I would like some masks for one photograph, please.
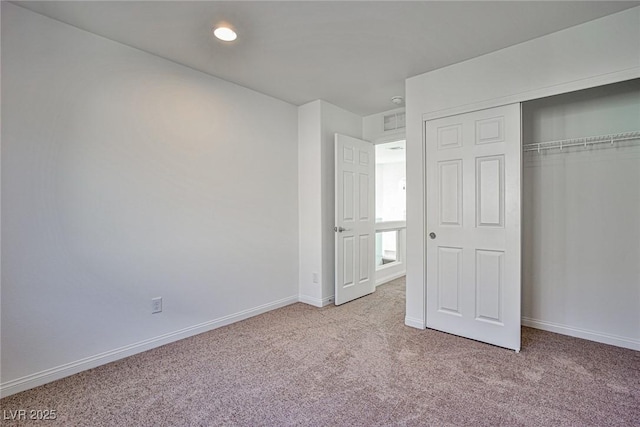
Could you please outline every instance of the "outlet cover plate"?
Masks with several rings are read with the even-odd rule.
[[[152,314],[158,313],[162,312],[162,297],[155,297],[157,298],[152,298]]]

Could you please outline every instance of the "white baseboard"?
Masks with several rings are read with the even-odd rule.
[[[328,305],[334,303],[334,295],[321,299],[304,295],[299,295],[298,300],[300,302],[314,306],[320,308]]]
[[[412,318],[410,317],[405,317],[405,325],[415,328],[420,329],[425,329],[425,323],[424,323],[423,319]]]
[[[224,326],[279,308],[298,302],[298,295],[279,300],[206,322],[122,347],[39,372],[0,384],[0,397],[4,397],[45,384],[77,373],[170,343]]]
[[[396,279],[406,275],[406,269],[401,270],[401,271],[379,277],[380,272],[376,270],[376,287],[388,282]]]
[[[535,319],[522,317],[522,325],[529,327],[556,333],[589,340],[602,343],[640,351],[640,340],[592,331]]]

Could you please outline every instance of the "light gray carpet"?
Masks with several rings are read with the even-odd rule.
[[[91,370],[0,400],[2,410],[56,408],[59,419],[37,425],[120,426],[377,426],[467,425],[544,426],[621,426],[640,425],[640,352],[618,348],[527,328],[523,328],[523,347],[521,354],[431,330],[422,331],[404,326],[404,278],[379,287],[375,294],[338,307],[330,306],[322,309],[296,304]]]

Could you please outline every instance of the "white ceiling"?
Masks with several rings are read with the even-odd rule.
[[[403,95],[405,78],[468,59],[635,6],[640,2],[590,1],[489,2],[381,1],[293,1],[283,2],[261,1],[140,1],[111,2],[105,1],[15,1],[18,5],[92,32],[297,105],[320,98],[358,114],[366,115],[395,108],[389,99],[395,95]],[[225,20],[237,30],[239,39],[231,44],[218,41],[212,36],[212,28]]]

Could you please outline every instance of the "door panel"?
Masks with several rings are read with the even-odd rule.
[[[354,272],[352,267],[354,263],[355,248],[353,236],[347,236],[342,239],[343,254],[342,252],[342,271],[343,271],[341,283],[342,287],[345,288],[354,285]]]
[[[354,221],[354,200],[352,197],[355,188],[354,181],[354,173],[348,171],[343,173],[343,212],[342,217],[344,221]]]
[[[476,223],[478,227],[488,226],[503,227],[504,223],[504,155],[495,156],[481,157],[476,159],[476,181],[477,185],[476,194],[476,212],[477,218]]]
[[[515,104],[429,121],[425,124],[427,163],[427,284],[427,327],[516,350],[520,348],[521,192],[520,105]]]
[[[375,162],[374,146],[368,142],[342,135],[336,134],[335,139],[335,185],[336,215],[335,221],[336,241],[336,276],[335,303],[338,305],[371,293],[375,290],[375,196],[374,192]]]
[[[438,310],[458,315],[461,315],[460,302],[460,294],[462,278],[462,248],[438,247]]]
[[[371,243],[370,245],[371,236],[367,234],[368,235],[360,235],[360,245],[359,250],[360,258],[359,262],[360,272],[359,279],[361,284],[362,283],[371,279],[370,271],[371,269],[369,268],[372,260],[369,259],[370,249]]]
[[[502,323],[501,299],[504,273],[503,268],[504,251],[476,250],[476,319]]]
[[[451,226],[462,226],[462,163],[459,159],[451,161],[439,162],[439,182],[440,224]]]
[[[369,201],[369,196],[368,192],[369,186],[369,181],[370,175],[361,173],[359,175],[360,180],[359,185],[359,217],[360,221],[368,221],[371,217],[369,208],[371,205]],[[364,166],[367,167],[366,163]]]

